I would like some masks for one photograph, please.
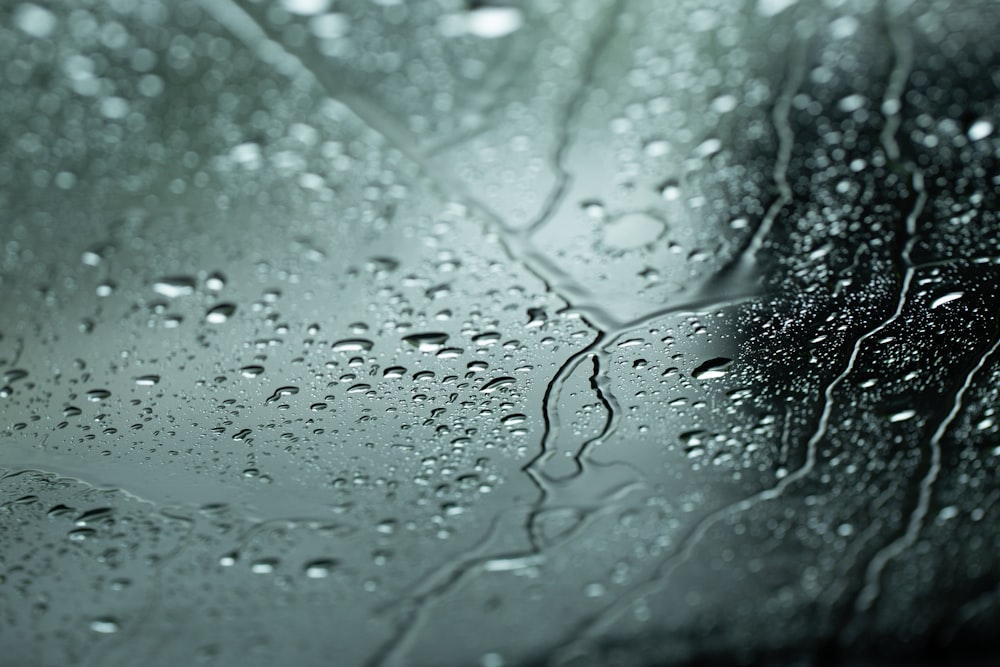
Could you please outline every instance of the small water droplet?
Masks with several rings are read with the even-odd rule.
[[[681,194],[680,186],[676,180],[671,179],[663,183],[660,187],[660,194],[663,199],[667,201],[674,201],[680,198]]]
[[[68,536],[71,541],[76,542],[82,542],[96,535],[97,531],[92,528],[83,527],[81,528],[77,528],[69,532]]]
[[[588,200],[581,203],[581,207],[588,216],[596,220],[600,220],[605,218],[607,213],[604,205],[602,202],[594,200]]]
[[[206,288],[212,291],[220,291],[225,287],[226,281],[224,276],[221,273],[215,272],[208,276],[205,284]]]
[[[385,257],[372,257],[366,264],[365,268],[372,273],[383,272],[390,272],[395,270],[399,267],[399,262],[393,258]]]
[[[254,561],[250,566],[251,572],[258,574],[269,574],[274,572],[278,564],[277,559],[269,558],[265,558]]]
[[[334,559],[318,559],[307,563],[304,565],[304,573],[308,578],[317,579],[328,577],[338,564]]]
[[[249,365],[241,368],[240,371],[241,375],[246,378],[255,378],[264,373],[265,369],[262,365]]]
[[[111,634],[116,633],[119,629],[119,625],[117,621],[111,618],[103,617],[90,622],[89,627],[94,632],[102,634]]]
[[[151,374],[149,375],[145,375],[135,378],[135,384],[139,386],[153,386],[157,384],[161,379],[159,375]]]
[[[224,323],[236,312],[236,306],[229,303],[222,303],[211,308],[206,315],[206,321],[213,324],[219,324]]]

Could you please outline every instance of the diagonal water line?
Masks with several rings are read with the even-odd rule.
[[[888,564],[916,542],[922,529],[929,507],[931,497],[941,470],[941,441],[962,409],[964,396],[971,385],[975,377],[988,361],[1000,348],[1000,336],[967,374],[954,396],[951,408],[945,417],[940,423],[928,442],[930,459],[926,473],[920,482],[918,498],[916,505],[911,515],[905,532],[876,553],[867,567],[864,586],[856,599],[854,607],[857,612],[867,611],[878,598],[882,573]]]
[[[563,163],[572,138],[572,132],[584,102],[601,56],[614,36],[619,22],[623,0],[614,0],[606,9],[599,24],[600,28],[592,42],[586,58],[581,68],[578,83],[563,111],[562,117],[556,121],[557,138],[552,163],[556,171],[556,184],[551,190],[541,210],[534,220],[522,232],[530,236],[548,221],[561,204],[572,182],[572,176]]]

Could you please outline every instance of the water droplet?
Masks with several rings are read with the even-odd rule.
[[[152,374],[150,375],[145,375],[135,378],[135,384],[139,386],[153,386],[157,384],[161,379],[159,375]]]
[[[73,512],[73,508],[71,508],[63,504],[59,504],[52,507],[47,513],[50,518],[54,518],[66,515]]]
[[[28,376],[28,372],[22,369],[13,369],[4,373],[3,380],[4,378],[4,382],[11,383],[19,380],[24,378]]]
[[[448,334],[436,332],[421,333],[409,335],[403,338],[403,342],[423,352],[436,352],[441,349],[449,338]]]
[[[538,328],[543,326],[547,320],[547,315],[545,310],[541,308],[528,308],[527,313],[529,320],[526,325],[527,328]]]
[[[315,36],[321,39],[330,40],[342,37],[348,33],[350,28],[350,20],[347,15],[338,13],[328,13],[313,17],[310,22],[310,28]]]
[[[672,179],[663,183],[660,188],[660,194],[663,199],[667,201],[676,201],[681,195],[681,190],[677,181]]]
[[[374,257],[369,259],[365,268],[369,271],[374,273],[379,272],[390,272],[396,270],[399,265],[398,261],[392,258],[384,257]]]
[[[265,369],[262,365],[249,365],[241,368],[240,371],[241,375],[246,378],[254,378],[264,373]]]
[[[98,534],[94,528],[81,527],[83,528],[77,528],[69,532],[68,536],[71,541],[76,542],[82,542]]]
[[[353,338],[340,340],[332,344],[332,350],[335,352],[357,352],[361,351],[368,352],[373,348],[374,343],[370,340],[362,338]]]
[[[912,409],[904,409],[893,414],[889,416],[889,422],[895,423],[909,420],[916,416],[916,411]]]
[[[385,369],[383,373],[383,377],[390,379],[397,379],[405,375],[406,371],[405,367],[398,366],[394,366]]]
[[[224,323],[236,312],[236,306],[229,303],[223,303],[213,307],[207,312],[206,321],[213,324],[219,324]]]
[[[293,395],[299,393],[299,388],[295,386],[286,386],[276,389],[272,395],[265,400],[265,405],[269,405],[279,400],[283,397]]]
[[[486,383],[480,390],[483,393],[492,393],[498,390],[498,389],[512,385],[516,382],[515,378],[505,376],[496,378]]]
[[[188,277],[169,277],[162,278],[153,283],[153,290],[157,293],[169,298],[175,298],[190,295],[194,293],[196,285],[195,279]]]
[[[992,122],[986,119],[977,119],[970,127],[967,133],[968,138],[972,141],[978,141],[991,135],[994,131],[994,126]]]
[[[250,566],[251,572],[258,574],[269,574],[274,572],[278,564],[278,560],[271,558],[265,558],[254,561]]]
[[[328,10],[331,4],[332,0],[281,0],[282,6],[289,12],[294,14],[310,16],[323,13]]]
[[[692,371],[692,377],[702,380],[719,378],[727,374],[732,364],[732,359],[721,357],[717,357],[709,360],[701,364]]]
[[[308,578],[317,579],[328,577],[338,564],[334,559],[319,559],[306,563],[304,567],[304,573]]]
[[[111,519],[113,511],[110,507],[100,507],[81,513],[74,521],[75,525],[82,527],[89,524],[100,523],[104,523]]]
[[[439,23],[439,28],[445,36],[458,36],[464,34],[469,34],[482,38],[491,39],[503,37],[512,33],[519,29],[523,23],[523,15],[520,9],[514,7],[494,6],[480,6],[468,12],[445,15]]]
[[[89,627],[94,632],[102,634],[111,634],[116,633],[119,629],[119,625],[117,621],[107,617],[103,617],[90,622]]]
[[[94,390],[89,390],[86,394],[88,400],[92,402],[99,402],[108,398],[111,396],[111,392],[105,389],[92,389]]]
[[[961,298],[965,293],[958,291],[946,294],[935,299],[930,305],[930,309],[935,309],[943,305]]]
[[[100,249],[92,249],[83,252],[81,256],[81,262],[86,265],[91,266],[98,266],[104,259]]]
[[[472,340],[476,345],[478,347],[489,347],[495,345],[500,339],[500,334],[497,332],[486,332],[473,336]]]
[[[226,282],[225,277],[220,273],[216,272],[209,275],[205,284],[206,288],[212,291],[219,291],[225,287]]]
[[[654,242],[663,234],[665,227],[662,222],[646,214],[630,213],[617,218],[610,222],[604,227],[603,242],[607,247],[616,250],[631,250],[641,248]]]
[[[602,202],[594,200],[588,200],[581,203],[581,207],[588,216],[596,220],[600,220],[606,218],[606,208]]]

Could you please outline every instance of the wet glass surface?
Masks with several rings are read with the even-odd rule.
[[[501,3],[299,0],[127,0],[35,2],[0,7],[0,546],[0,664],[11,665],[682,665],[992,664],[1000,655],[1000,478],[1000,289],[1000,134],[1000,6],[989,0],[674,0]]]

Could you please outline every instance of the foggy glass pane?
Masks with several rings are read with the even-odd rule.
[[[995,664],[1000,658],[1000,388],[1000,4],[987,0],[612,0],[512,2],[433,0],[10,0],[0,10],[0,665],[23,666],[229,665],[464,666]]]

